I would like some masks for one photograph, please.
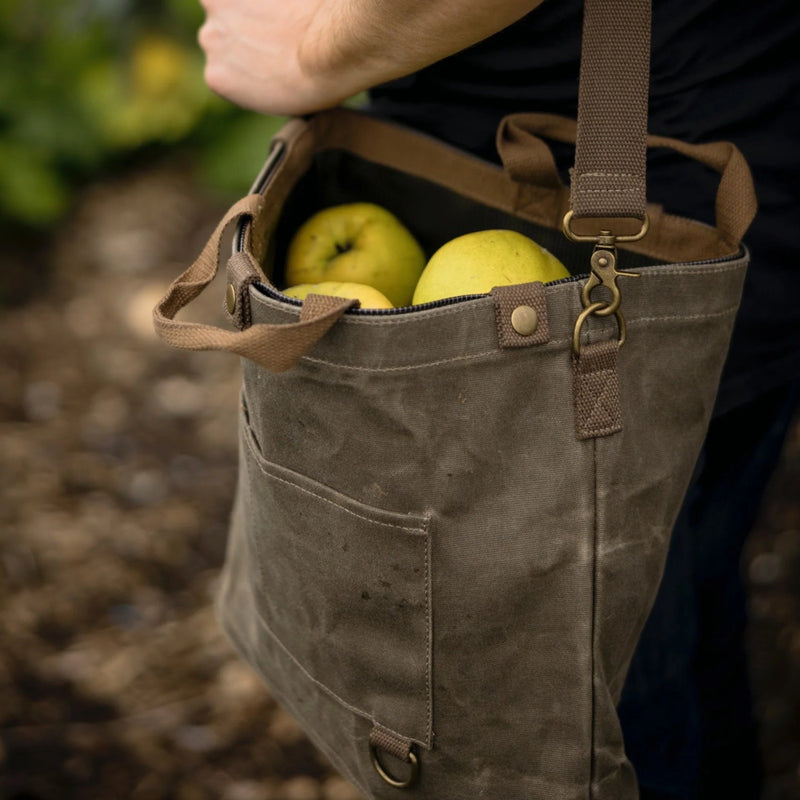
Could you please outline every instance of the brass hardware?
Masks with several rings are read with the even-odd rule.
[[[562,230],[565,235],[569,239],[576,242],[594,242],[600,245],[607,244],[613,246],[615,242],[634,242],[643,238],[649,230],[650,222],[649,217],[646,213],[642,221],[640,230],[634,234],[613,236],[608,230],[601,230],[599,234],[589,235],[576,234],[572,229],[572,221],[574,217],[574,212],[570,209],[566,214],[562,222]]]
[[[235,288],[232,284],[228,284],[226,291],[226,305],[227,311],[231,314],[233,314],[236,308],[237,297]]]
[[[398,789],[408,788],[414,784],[418,779],[420,770],[420,766],[418,756],[414,750],[409,750],[408,759],[410,766],[410,775],[406,780],[401,780],[394,777],[385,769],[380,760],[376,747],[370,742],[370,751],[372,763],[375,769],[383,780],[388,784]]]
[[[613,246],[597,244],[591,258],[591,272],[581,291],[581,297],[584,308],[592,304],[591,293],[593,289],[601,285],[607,288],[611,294],[611,302],[594,313],[598,316],[607,316],[618,311],[621,301],[621,293],[617,283],[617,277],[638,277],[638,273],[619,271],[616,267],[617,259],[615,250]]]
[[[526,305],[520,305],[514,309],[510,316],[511,324],[516,333],[522,336],[529,336],[535,333],[539,322],[536,310]]]
[[[649,218],[645,217],[641,231],[633,237],[615,236],[610,230],[602,229],[597,237],[579,237],[572,232],[569,226],[572,212],[569,212],[563,221],[566,235],[576,241],[595,241],[595,247],[590,260],[591,268],[590,274],[581,291],[581,298],[583,309],[576,321],[573,331],[573,352],[576,358],[580,356],[580,335],[582,327],[588,317],[592,315],[600,317],[615,315],[619,330],[618,346],[622,346],[626,339],[626,322],[620,310],[621,300],[621,292],[617,283],[618,277],[639,277],[638,273],[617,270],[617,260],[616,241],[634,241],[645,234],[649,226]],[[592,293],[597,287],[604,287],[610,295],[610,300],[606,299],[593,300]]]
[[[575,357],[580,357],[580,335],[583,324],[588,317],[593,314],[598,314],[599,310],[605,309],[607,305],[604,301],[597,301],[586,307],[580,314],[576,321],[573,333],[572,346]],[[627,329],[624,317],[618,309],[614,313],[616,317],[619,329],[618,346],[620,347],[625,343],[627,335]]]

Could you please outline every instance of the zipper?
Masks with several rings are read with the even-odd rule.
[[[278,139],[272,139],[268,155],[262,168],[250,189],[250,194],[263,194],[263,193],[273,174],[283,159],[286,149],[285,143]],[[240,219],[237,225],[232,242],[232,254],[243,251],[245,247],[247,230],[252,218],[248,216]]]
[[[386,309],[357,308],[351,309],[344,313],[358,316],[379,317],[387,317],[434,309],[486,298],[490,295],[486,293],[454,296],[433,301],[427,303]],[[302,301],[284,294],[280,290],[261,282],[254,284],[258,290],[268,297],[278,301],[298,308],[302,306]],[[745,251],[741,248],[735,256],[728,256],[697,261],[671,263],[670,266],[702,266],[727,262],[743,256]],[[588,274],[574,275],[549,282],[545,286],[558,286],[568,284],[580,283],[588,278]],[[648,266],[639,268],[646,270]],[[649,265],[653,267],[662,265]]]
[[[471,294],[445,298],[427,303],[386,309],[360,308],[349,309],[344,313],[362,316],[393,316],[438,308],[488,297],[488,294]],[[256,287],[264,294],[272,299],[297,307],[302,307],[302,301],[284,294],[278,290],[264,283],[257,283]]]

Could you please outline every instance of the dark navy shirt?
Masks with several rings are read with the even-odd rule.
[[[754,174],[760,210],[745,240],[753,257],[720,392],[718,410],[729,408],[800,375],[800,65],[800,4],[795,0],[654,0],[649,125],[650,132],[694,142],[732,140],[744,152]],[[576,116],[582,13],[582,0],[548,0],[513,26],[489,39],[406,78],[375,88],[370,95],[373,112],[410,125],[489,159],[497,160],[493,139],[500,119],[508,113],[534,111]],[[658,149],[648,156],[648,199],[663,204],[666,210],[712,223],[717,174],[680,156]],[[564,171],[574,156],[564,148],[555,152]]]

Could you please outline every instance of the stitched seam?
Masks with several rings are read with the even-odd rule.
[[[645,275],[651,273],[656,276],[661,276],[686,275],[696,277],[702,277],[709,274],[716,274],[737,271],[742,269],[741,261],[735,264],[715,267],[700,265],[694,268],[688,269],[672,269],[668,265],[660,266],[654,266],[643,268],[646,270]]]
[[[588,177],[620,177],[642,179],[644,176],[630,173],[617,173],[595,172],[586,172],[578,174],[578,178],[581,179]]]
[[[594,373],[602,383],[602,386],[595,394],[594,402],[591,411],[587,415],[588,419],[585,427],[587,431],[594,435],[609,433],[618,429],[618,424],[613,423],[604,427],[598,427],[603,414],[607,409],[606,403],[607,397],[611,391],[610,381],[614,370],[606,369]]]
[[[477,359],[495,355],[503,351],[497,350],[493,350],[476,354],[432,361],[418,364],[404,365],[389,367],[373,367],[345,364],[307,356],[303,357],[302,361],[306,361],[336,367],[367,372],[385,372],[404,371],[440,365],[443,364]]]
[[[621,427],[617,425],[600,428],[590,428],[583,431],[584,435],[584,438],[594,438],[611,434],[620,431]]]
[[[628,187],[624,188],[603,188],[591,189],[581,188],[577,190],[582,194],[599,193],[631,193],[640,191],[639,187]]]
[[[249,431],[245,430],[245,438],[248,448],[260,470],[269,477],[305,492],[356,517],[373,524],[382,525],[408,531],[416,535],[424,535],[425,543],[424,561],[426,572],[425,596],[426,610],[426,662],[425,685],[427,718],[426,723],[427,740],[423,741],[392,729],[377,720],[374,715],[346,701],[310,673],[275,633],[261,612],[257,610],[258,619],[268,633],[287,655],[312,682],[352,712],[357,713],[401,738],[407,738],[429,748],[432,734],[432,616],[430,562],[429,556],[430,542],[428,527],[431,515],[426,515],[422,527],[410,527],[377,521],[355,513],[317,494],[273,474],[262,467],[262,458],[254,449]],[[262,562],[259,557],[259,573],[263,586],[266,582]],[[252,506],[250,481],[246,481],[246,489],[248,496],[248,503]]]
[[[680,315],[657,317],[641,317],[628,320],[628,325],[646,322],[656,322],[685,321],[711,319],[729,315],[735,313],[739,307],[738,305],[729,308],[722,311],[695,315]]]
[[[302,361],[339,368],[367,372],[374,372],[378,373],[407,371],[435,366],[444,364],[485,358],[503,352],[502,350],[493,350],[474,354],[412,364],[388,367],[353,365],[310,356],[303,356]],[[739,308],[738,304],[721,311],[704,314],[688,315],[674,315],[631,318],[627,320],[628,326],[649,322],[663,322],[699,320],[716,318],[736,313]],[[565,344],[571,344],[571,338],[551,339],[548,343],[538,346],[542,350],[551,350],[556,349]]]
[[[594,492],[593,537],[592,560],[591,619],[590,631],[591,673],[590,677],[591,709],[589,784],[589,796],[590,800],[594,797],[594,785],[596,770],[595,748],[596,744],[596,696],[595,681],[596,659],[595,645],[597,618],[598,530],[598,489],[597,438],[592,440]]]
[[[348,364],[304,355],[302,361],[364,372],[395,372],[406,371],[462,361],[484,358],[503,352],[502,350],[493,350],[480,353],[407,365],[401,365],[390,367],[373,367]],[[739,308],[738,304],[721,311],[704,314],[688,315],[674,315],[631,318],[627,319],[628,326],[649,322],[692,321],[717,318],[736,313]],[[551,339],[548,343],[538,346],[542,350],[553,350],[565,344],[571,344],[571,338]]]
[[[427,727],[426,731],[428,743],[431,742],[433,733],[432,728],[433,719],[432,696],[432,603],[432,584],[430,550],[431,546],[430,526],[431,515],[427,513],[425,524],[425,562],[426,584],[425,588],[426,604],[426,673]]]
[[[294,482],[276,475],[263,466],[263,458],[254,449],[250,436],[246,435],[245,440],[256,464],[263,474],[290,487],[305,493],[350,515],[374,525],[378,525],[407,531],[412,534],[426,536],[426,531],[424,525],[405,525],[380,521],[364,516],[341,505]]]
[[[267,581],[264,569],[264,563],[259,550],[261,550],[256,545],[256,558],[258,569],[259,577],[262,586],[266,584]],[[246,474],[245,476],[245,485],[247,508],[253,508],[252,486],[252,482]],[[245,465],[245,471],[247,470],[247,466]]]
[[[416,742],[428,748],[429,743],[392,729],[376,720],[374,715],[348,702],[342,698],[326,685],[315,678],[286,646],[270,626],[268,622],[257,609],[257,618],[264,629],[307,678],[319,688],[349,710],[371,721],[376,725],[379,725],[398,737]]]
[[[269,693],[299,719],[302,715],[295,708],[294,702],[281,691],[274,687],[273,682],[264,669],[256,663],[255,668],[260,671],[265,681],[269,686]],[[242,655],[246,653],[252,653],[252,648],[247,645],[248,637],[241,635],[239,629],[232,620],[226,619],[225,631]],[[314,739],[317,745],[328,757],[331,762],[335,764],[338,756],[330,749],[325,741],[310,734],[310,738]],[[364,796],[368,796],[368,790],[355,778],[351,777],[348,771],[348,778],[357,788],[361,789]],[[346,772],[346,766],[343,766],[342,772]]]

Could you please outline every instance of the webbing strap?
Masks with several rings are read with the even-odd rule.
[[[579,95],[576,153],[571,183],[571,206],[575,217],[631,217],[644,218],[646,201],[645,169],[650,60],[651,3],[647,0],[585,0]]]

